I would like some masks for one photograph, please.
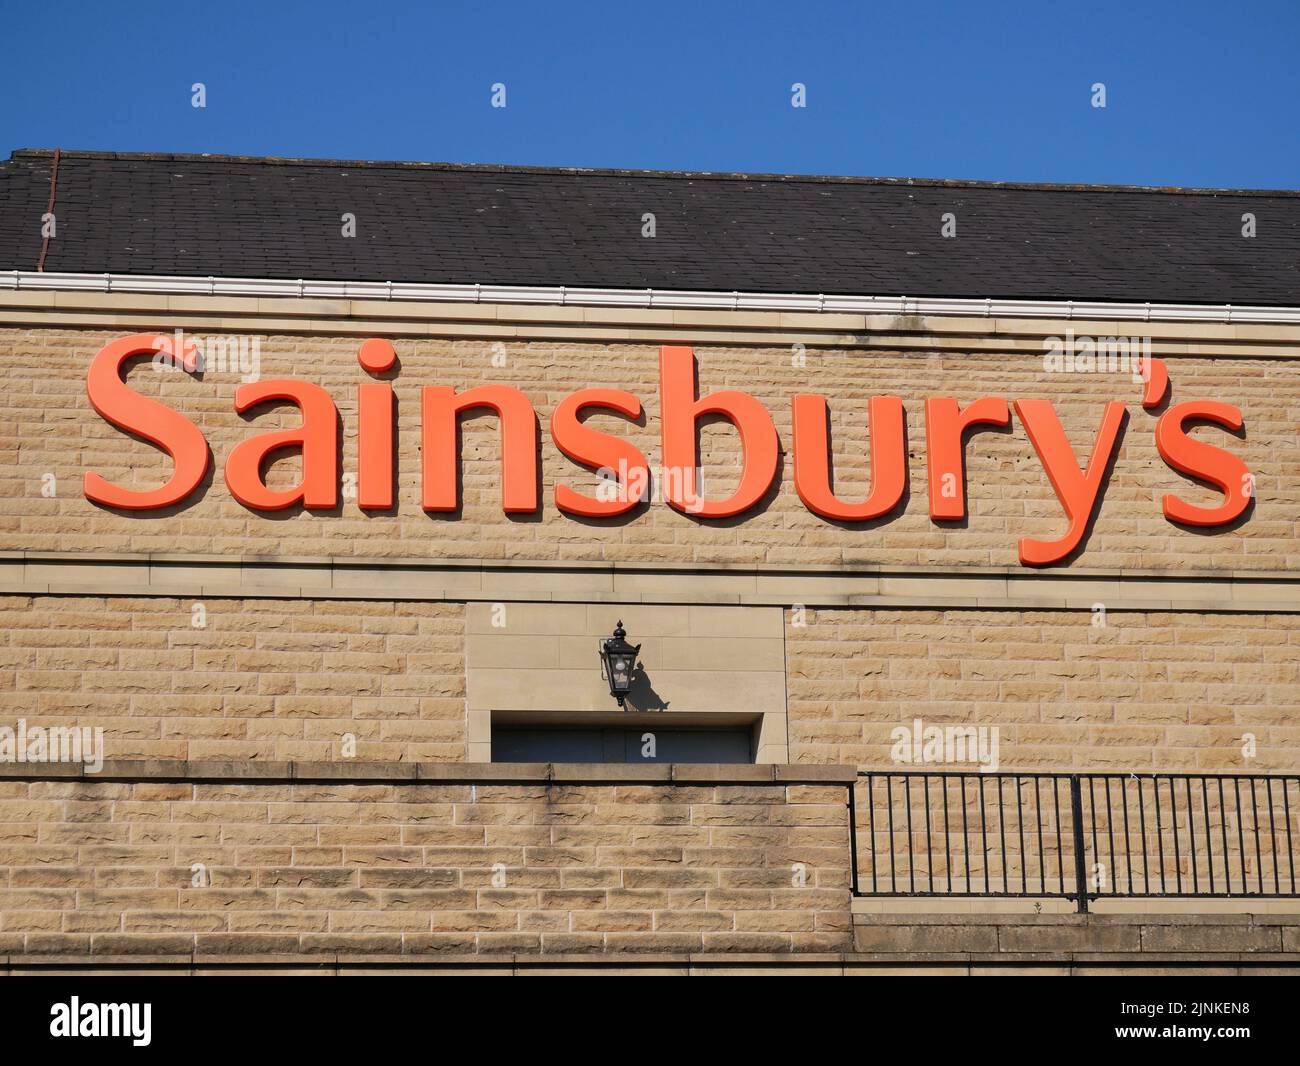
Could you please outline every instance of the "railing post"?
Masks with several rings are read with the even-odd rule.
[[[851,871],[851,895],[856,898],[860,893],[858,865],[858,854],[856,834],[856,786],[857,782],[856,778],[848,785],[847,806],[848,815]],[[874,851],[873,853],[873,870],[874,868]]]
[[[1088,913],[1088,900],[1086,884],[1086,865],[1084,855],[1084,839],[1080,779],[1078,775],[1070,775],[1071,817],[1075,854],[1075,865],[1077,909],[1079,913]]]

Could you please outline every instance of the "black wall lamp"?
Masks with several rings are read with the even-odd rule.
[[[636,660],[641,646],[628,644],[623,624],[619,619],[612,637],[601,640],[600,651],[602,677],[608,681],[611,695],[617,699],[620,708],[625,708],[625,700],[630,691]]]

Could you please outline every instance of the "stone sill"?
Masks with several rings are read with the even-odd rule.
[[[688,785],[828,784],[848,786],[856,781],[856,767],[833,765],[755,764],[599,764],[358,762],[196,761],[143,759],[107,761],[97,774],[76,763],[0,763],[0,780],[156,781],[169,782],[289,783],[510,784],[643,784]]]

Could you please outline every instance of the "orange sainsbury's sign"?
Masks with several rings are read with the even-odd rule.
[[[777,475],[780,446],[773,418],[760,400],[740,390],[697,395],[694,351],[688,346],[663,346],[659,354],[662,468],[680,475],[662,478],[662,497],[670,508],[710,520],[742,515],[765,497]],[[1023,426],[1065,513],[1066,531],[1055,540],[1019,539],[1019,560],[1030,567],[1060,562],[1078,547],[1104,493],[1105,473],[1115,454],[1127,408],[1122,401],[1107,402],[1087,465],[1079,462],[1050,400],[983,396],[963,405],[949,396],[925,401],[929,515],[936,522],[960,521],[966,515],[964,455],[968,432],[1010,425],[1012,408]],[[267,403],[292,403],[301,412],[301,426],[256,435],[238,443],[225,458],[224,480],[234,498],[253,511],[335,508],[340,494],[338,411],[331,395],[319,384],[281,378],[240,384],[233,405],[241,415]],[[178,505],[196,493],[212,462],[207,442],[197,424],[161,402],[134,392],[123,378],[126,362],[165,349],[170,338],[140,333],[109,342],[91,361],[86,386],[91,406],[111,424],[158,447],[172,459],[173,472],[166,484],[147,490],[123,488],[90,471],[83,478],[86,499],[105,507],[144,512]],[[460,392],[448,385],[421,388],[422,506],[426,512],[456,512],[460,500],[457,420],[467,412],[487,410],[500,424],[502,508],[509,514],[539,510],[537,416],[529,397],[509,385],[483,385]],[[882,394],[870,398],[871,490],[864,500],[849,502],[837,497],[831,484],[827,399],[800,393],[792,398],[792,452],[794,489],[809,511],[830,520],[850,523],[882,518],[899,507],[907,482],[905,414],[901,398]],[[583,415],[600,410],[638,421],[644,408],[636,395],[617,388],[588,388],[571,393],[554,408],[549,430],[557,450],[575,463],[616,479],[618,492],[592,496],[560,482],[554,489],[554,505],[565,514],[591,518],[618,517],[648,499],[651,483],[646,456],[631,442],[585,425]],[[1215,488],[1223,497],[1215,506],[1192,505],[1172,494],[1163,496],[1163,513],[1170,521],[1198,527],[1224,526],[1248,508],[1254,479],[1238,456],[1188,434],[1191,423],[1210,423],[1236,432],[1244,425],[1239,408],[1223,402],[1197,400],[1171,406],[1160,415],[1154,428],[1157,451],[1172,469]],[[367,512],[394,506],[394,391],[391,383],[369,380],[358,384],[358,441],[357,506]],[[741,471],[731,496],[715,501],[697,495],[699,420],[714,415],[733,424],[743,445]],[[270,489],[261,473],[272,454],[292,448],[302,455],[301,479],[290,489]],[[395,366],[396,354],[390,341],[370,338],[361,344],[357,360],[364,371],[379,375]],[[1158,408],[1168,388],[1168,374],[1161,360],[1145,360],[1143,408]],[[191,374],[200,361],[192,346],[174,357]]]

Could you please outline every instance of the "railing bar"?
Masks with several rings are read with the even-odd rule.
[[[1274,805],[1272,795],[1272,777],[1265,778],[1266,783],[1270,828],[1270,838],[1272,845],[1272,856],[1275,887],[1275,894],[1280,894],[1280,879],[1278,865],[1277,841]]]
[[[1088,780],[1088,795],[1089,815],[1091,827],[1092,845],[1092,853],[1094,861],[1094,867],[1101,864],[1101,854],[1099,849],[1097,827],[1095,794],[1093,785],[1094,779],[1090,776]],[[1094,885],[1100,892],[1100,887],[1094,873]]]
[[[1240,779],[1234,779],[1234,790],[1238,821],[1239,855],[1242,877],[1242,895],[1248,894],[1248,885],[1245,861],[1244,827],[1243,827],[1240,791]]]
[[[1036,817],[1036,824],[1040,862],[1040,889],[1045,896],[1047,892],[1045,874],[1045,858],[1043,838],[1042,813],[1042,806],[1038,778],[1034,777],[1035,801],[1034,806]]]
[[[1296,893],[1294,850],[1292,840],[1291,815],[1289,805],[1289,794],[1287,788],[1287,782],[1284,778],[1281,785],[1284,803],[1284,811],[1287,840],[1287,845],[1290,873],[1291,889],[1292,893]]]
[[[948,886],[948,892],[952,893],[952,867],[950,851],[950,834],[948,808],[948,787],[946,782],[941,779],[939,783],[943,799],[944,840],[945,846],[945,865],[947,870]]]
[[[1055,814],[1058,869],[1058,878],[1061,894],[1065,893],[1064,878],[1063,834],[1062,836],[1059,797],[1059,787],[1061,782],[1061,778],[1054,778],[1052,782],[1053,799]]]
[[[1173,839],[1175,854],[1175,869],[1177,894],[1182,896],[1181,883],[1181,857],[1180,853],[1177,821],[1176,794],[1173,779],[1169,777],[1171,817]]]
[[[1257,881],[1260,894],[1264,892],[1263,882],[1262,859],[1259,838],[1259,824],[1257,802],[1256,778],[1252,777],[1250,781],[1250,788],[1252,803],[1253,832],[1257,859]]]
[[[910,800],[910,776],[904,776],[907,835],[908,845],[908,862],[910,891],[915,892],[915,861],[913,853],[913,839],[912,812]]]
[[[1188,808],[1187,813],[1190,860],[1193,883],[1193,895],[1199,894],[1198,879],[1195,845],[1195,834],[1193,818],[1194,811],[1191,786],[1191,778],[1186,778],[1185,786]]]
[[[1017,813],[1020,853],[1020,861],[1022,869],[1022,892],[1028,893],[1027,880],[1027,868],[1024,829],[1023,810],[1023,795],[1021,791],[1021,779],[1018,774],[1015,782],[1017,805]]]
[[[960,779],[961,786],[962,810],[963,850],[965,856],[966,878],[966,888],[969,893],[971,886],[971,871],[968,826],[966,790],[966,775],[962,775]]]
[[[987,831],[987,819],[985,807],[984,778],[982,775],[979,779],[979,786],[983,861],[985,877],[985,893],[990,895],[990,866],[988,856]]]
[[[1075,863],[1074,879],[1076,908],[1078,913],[1088,913],[1088,895],[1086,881],[1085,843],[1082,812],[1082,793],[1079,775],[1071,775],[1069,779],[1072,831]]]
[[[928,790],[929,775],[925,774],[923,778],[924,797],[923,802],[925,814],[925,821],[927,848],[926,860],[930,892],[934,891],[933,863],[934,857],[931,830],[931,817]]]
[[[894,839],[894,806],[892,800],[892,775],[886,774],[885,778],[886,782],[890,864],[891,880],[891,891],[897,893],[896,859],[896,849]]]
[[[1219,778],[1217,783],[1220,803],[1221,834],[1224,852],[1225,889],[1232,896],[1231,883],[1230,851],[1228,846],[1226,800],[1224,794],[1223,779]]]
[[[1212,830],[1209,814],[1208,795],[1208,782],[1207,778],[1202,778],[1203,813],[1206,831],[1206,847],[1209,883],[1209,892],[1214,893],[1214,876]]]
[[[1142,778],[1137,778],[1138,786],[1137,791],[1138,795],[1141,837],[1141,850],[1143,865],[1143,888],[1144,894],[1150,894],[1151,884],[1149,874],[1147,839],[1146,837],[1145,806],[1142,785]]]
[[[1164,894],[1166,890],[1166,878],[1163,861],[1163,830],[1158,783],[1159,776],[1152,774],[1154,802],[1156,815],[1159,868],[1161,883],[1161,893]]]
[[[868,787],[868,805],[867,803],[871,847],[870,847],[872,887],[873,893],[877,892],[877,876],[876,837],[874,822],[874,785],[875,775],[869,775],[867,779]]]
[[[1133,892],[1133,878],[1131,845],[1130,826],[1126,784],[1129,778],[1119,777],[1118,782],[1123,808],[1127,879],[1130,896]]]
[[[1002,862],[1003,876],[1002,889],[1003,893],[1009,892],[1009,876],[1005,835],[1005,804],[1002,785],[1004,779],[1002,775],[998,776],[998,815],[999,833]]]
[[[1104,778],[1106,798],[1106,819],[1110,853],[1110,882],[1113,886],[1117,881],[1117,870],[1115,846],[1113,808],[1110,790],[1111,777]]]

